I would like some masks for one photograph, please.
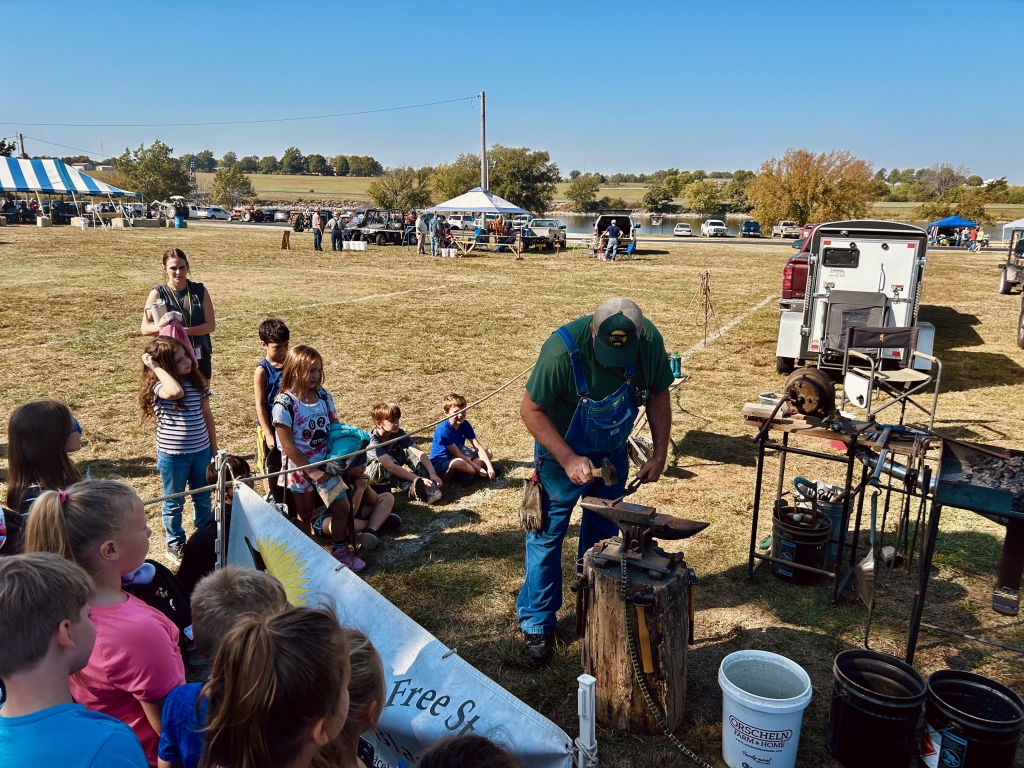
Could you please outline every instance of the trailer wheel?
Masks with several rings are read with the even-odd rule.
[[[1017,336],[1017,343],[1019,348],[1024,349],[1024,298],[1022,298],[1021,310],[1018,321]]]
[[[783,357],[776,357],[776,370],[778,374],[787,375],[793,372],[795,368],[795,361],[793,358]]]
[[[381,246],[387,245],[388,241],[387,237],[384,233],[379,233],[376,238],[376,245]]]
[[[1009,295],[1012,291],[1014,284],[1007,279],[1007,272],[1006,268],[1001,269],[998,292],[1003,295]]]

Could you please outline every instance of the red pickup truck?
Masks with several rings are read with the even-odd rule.
[[[780,311],[797,311],[801,309],[805,294],[808,269],[808,263],[807,256],[815,224],[806,224],[802,229],[800,238],[793,245],[798,247],[798,252],[788,259],[783,269],[781,291],[779,306]]]

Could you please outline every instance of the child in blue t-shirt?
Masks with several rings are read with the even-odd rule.
[[[86,709],[73,701],[68,677],[82,670],[90,659],[97,633],[89,615],[93,584],[88,574],[78,565],[54,553],[35,552],[0,559],[0,676],[7,686],[7,699],[0,711],[0,768],[31,766],[59,766],[63,768],[148,768],[145,753],[131,728],[111,716]]]
[[[229,565],[204,577],[196,586],[191,598],[194,640],[198,654],[211,664],[223,639],[238,618],[245,614],[270,615],[287,607],[286,593],[280,582],[266,572],[234,565]],[[199,701],[203,683],[188,683],[170,691],[164,702],[158,756],[161,765],[169,764],[186,768],[197,768],[203,749],[207,710],[207,700]]]
[[[492,463],[493,453],[480,442],[470,424],[465,418],[466,398],[456,393],[450,393],[443,399],[443,408],[447,419],[437,426],[435,430],[429,456],[430,463],[438,472],[447,472],[449,477],[466,484],[470,483],[475,476],[494,480],[497,475]],[[467,447],[467,441],[472,447]]]

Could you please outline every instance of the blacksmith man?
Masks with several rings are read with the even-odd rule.
[[[670,389],[673,379],[662,336],[631,299],[618,297],[601,304],[594,314],[581,317],[560,328],[544,342],[521,404],[521,419],[535,439],[535,461],[541,484],[542,527],[526,533],[525,581],[516,603],[519,624],[524,633],[530,660],[536,666],[548,666],[553,655],[556,614],[562,603],[562,546],[573,510],[582,495],[615,498],[623,493],[628,471],[626,442],[641,406],[645,403],[654,445],[653,456],[636,474],[644,482],[657,482],[665,466],[671,425]],[[595,542],[617,535],[616,526],[595,513],[583,511],[577,556],[577,570],[582,568],[582,556]],[[592,475],[606,457],[617,467],[619,483],[610,487]]]

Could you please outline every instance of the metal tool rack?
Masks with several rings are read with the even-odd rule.
[[[820,420],[796,415],[774,417],[770,429],[763,431],[758,446],[754,502],[748,556],[748,578],[752,580],[764,562],[770,562],[833,579],[832,602],[837,603],[854,574],[866,491],[873,472],[870,461],[877,461],[880,447],[871,432],[849,435],[829,429]],[[782,498],[785,482],[787,456],[791,454],[838,463],[845,466],[845,493],[840,530],[847,534],[829,540],[837,546],[835,565],[831,571],[782,560],[757,551],[758,528],[764,487],[765,457],[769,450],[779,454],[778,479],[774,495],[775,502]],[[879,550],[884,544],[885,523],[893,495],[902,496],[898,536],[909,541],[911,528],[909,518],[914,499],[918,500],[917,523],[914,527],[914,545],[904,548],[909,554],[913,551],[928,495],[927,485],[916,480],[928,471],[924,463],[924,453],[918,441],[897,436],[890,439],[884,446],[890,453],[900,456],[912,470],[911,482],[898,485],[890,473],[884,471],[873,488],[885,493]],[[845,453],[816,451],[790,445],[790,435],[802,435],[830,441],[839,440],[846,445]],[[749,403],[743,408],[743,416],[748,422],[761,426],[770,416],[773,408]],[[782,432],[781,442],[771,438],[772,432]],[[851,514],[855,518],[851,536],[849,531]],[[856,469],[858,463],[863,463],[858,474]],[[858,453],[866,460],[858,462]],[[860,475],[855,486],[854,475]],[[865,426],[853,422],[854,427]],[[885,464],[893,465],[890,458]]]

